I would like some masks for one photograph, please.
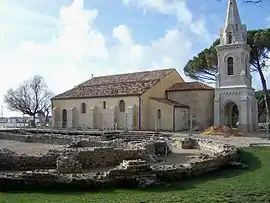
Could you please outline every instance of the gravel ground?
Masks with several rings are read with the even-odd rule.
[[[6,140],[0,140],[0,149],[5,148],[11,149],[10,150],[18,153],[21,154],[26,153],[24,154],[29,154],[33,155],[38,154],[45,154],[51,149],[59,149],[65,147],[61,145],[44,144],[38,143],[29,143],[16,141]]]
[[[166,160],[166,164],[170,165],[177,164],[186,163],[192,160],[197,160],[200,154],[204,152],[203,151],[196,149],[180,149],[174,148],[172,154],[169,154]],[[165,164],[165,160],[154,164],[155,165],[161,165]]]
[[[191,137],[214,140],[218,142],[223,143],[230,144],[239,147],[246,147],[251,145],[252,144],[264,144],[270,145],[270,140],[261,137],[265,137],[265,134],[259,133],[255,133],[253,134],[248,134],[247,136],[235,137],[214,136],[206,136],[198,134],[191,135],[193,136]],[[178,133],[174,133],[173,135],[172,133],[172,138],[175,139],[186,137],[190,137],[189,136],[188,134]]]

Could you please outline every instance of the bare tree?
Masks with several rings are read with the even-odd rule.
[[[32,127],[35,127],[35,123],[36,115],[38,114],[42,114],[47,111],[50,107],[51,101],[50,103],[50,99],[52,96],[52,92],[48,90],[48,88],[44,81],[43,77],[36,75],[33,78],[20,84],[18,88],[16,89],[9,89],[4,97],[4,100],[7,105],[8,108],[12,111],[18,111],[30,116],[33,118]]]

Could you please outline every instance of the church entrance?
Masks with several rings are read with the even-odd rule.
[[[62,128],[66,128],[67,126],[67,111],[68,110],[64,109],[62,111]]]
[[[237,105],[233,102],[230,102],[225,105],[225,125],[230,127],[233,128],[238,128],[239,118],[239,113]]]

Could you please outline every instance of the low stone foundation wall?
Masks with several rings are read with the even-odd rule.
[[[20,188],[21,190],[26,189],[37,189],[41,188],[56,189],[76,189],[97,189],[113,187],[143,187],[148,185],[150,179],[152,184],[156,179],[155,175],[153,174],[149,164],[145,161],[141,160],[131,160],[129,161],[124,161],[117,167],[108,171],[108,172],[93,174],[89,173],[79,174],[58,174],[55,170],[47,171],[31,171],[12,173],[0,173],[0,191],[12,190]]]
[[[195,139],[190,138],[181,141],[181,146],[185,148],[199,148],[209,152],[209,154],[205,154],[201,156],[199,161],[192,161],[186,164],[164,165],[150,165],[147,159],[149,149],[140,149],[134,150],[128,149],[96,148],[97,149],[82,148],[74,149],[70,148],[57,157],[57,168],[53,170],[34,171],[22,172],[0,172],[0,190],[24,189],[32,186],[35,188],[39,187],[60,188],[91,189],[99,189],[109,187],[141,187],[148,186],[156,182],[169,181],[178,181],[190,177],[217,170],[225,167],[229,162],[238,159],[238,151],[235,147],[228,145],[215,143],[209,140]],[[119,166],[104,173],[83,173],[83,169],[97,167],[119,164]],[[138,160],[125,160],[127,159],[140,159]]]
[[[163,165],[151,167],[156,175],[158,180],[163,181],[172,181],[181,180],[193,176],[201,175],[201,174],[221,169],[227,165],[229,161],[233,161],[238,159],[238,151],[235,147],[227,145],[217,144],[216,146],[212,141],[198,140],[193,139],[193,143],[195,143],[194,147],[199,147],[205,151],[209,150],[210,153],[202,155],[201,154],[200,161],[193,162],[184,164],[170,165]],[[183,146],[186,147],[186,145]]]
[[[149,160],[149,155],[146,149],[130,149],[108,148],[80,148],[78,149],[71,149],[65,150],[61,156],[60,155],[59,160],[63,156],[77,161],[82,165],[82,169],[90,169],[111,166],[116,166],[120,164],[123,160],[129,160],[138,159]],[[58,168],[59,171],[64,171],[67,169],[60,169]],[[75,164],[74,167],[77,168],[77,164]],[[66,165],[62,165],[63,168]]]
[[[9,170],[14,171],[21,170],[25,170],[46,169],[52,169],[56,167],[56,161],[59,154],[50,152],[44,155],[31,156],[22,154],[18,154],[7,149],[4,149],[0,150],[0,170]]]
[[[23,142],[34,143],[55,144],[60,145],[66,145],[72,143],[76,138],[76,136],[72,137],[72,136],[59,135],[55,134],[36,134],[28,135],[14,134],[2,133],[1,131],[0,136],[0,141],[1,139],[10,140]]]
[[[80,164],[82,169],[90,169],[102,167],[112,166],[116,166],[120,164],[123,160],[140,159],[146,160],[150,160],[150,155],[146,149],[130,149],[108,148],[69,148],[71,149],[59,150],[50,150],[47,154],[43,155],[38,155],[34,156],[22,154],[18,154],[7,149],[2,149],[0,152],[0,170],[7,170],[20,171],[24,170],[45,169],[51,169],[56,168],[56,165],[59,172],[66,171],[78,171],[78,163]],[[77,164],[73,164],[74,169],[70,169],[73,166],[66,164],[55,164],[60,162],[69,161],[68,160]],[[67,167],[68,169],[62,168]]]

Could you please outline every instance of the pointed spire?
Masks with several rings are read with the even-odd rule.
[[[229,44],[242,43],[246,43],[246,39],[247,33],[246,26],[241,23],[241,21],[237,5],[236,0],[228,0],[227,12],[225,26],[223,30],[222,28],[221,35],[221,45]]]
[[[240,26],[242,24],[241,21],[237,5],[236,0],[228,0],[227,15],[226,19],[225,28],[229,27],[227,26],[230,25],[238,25]]]

